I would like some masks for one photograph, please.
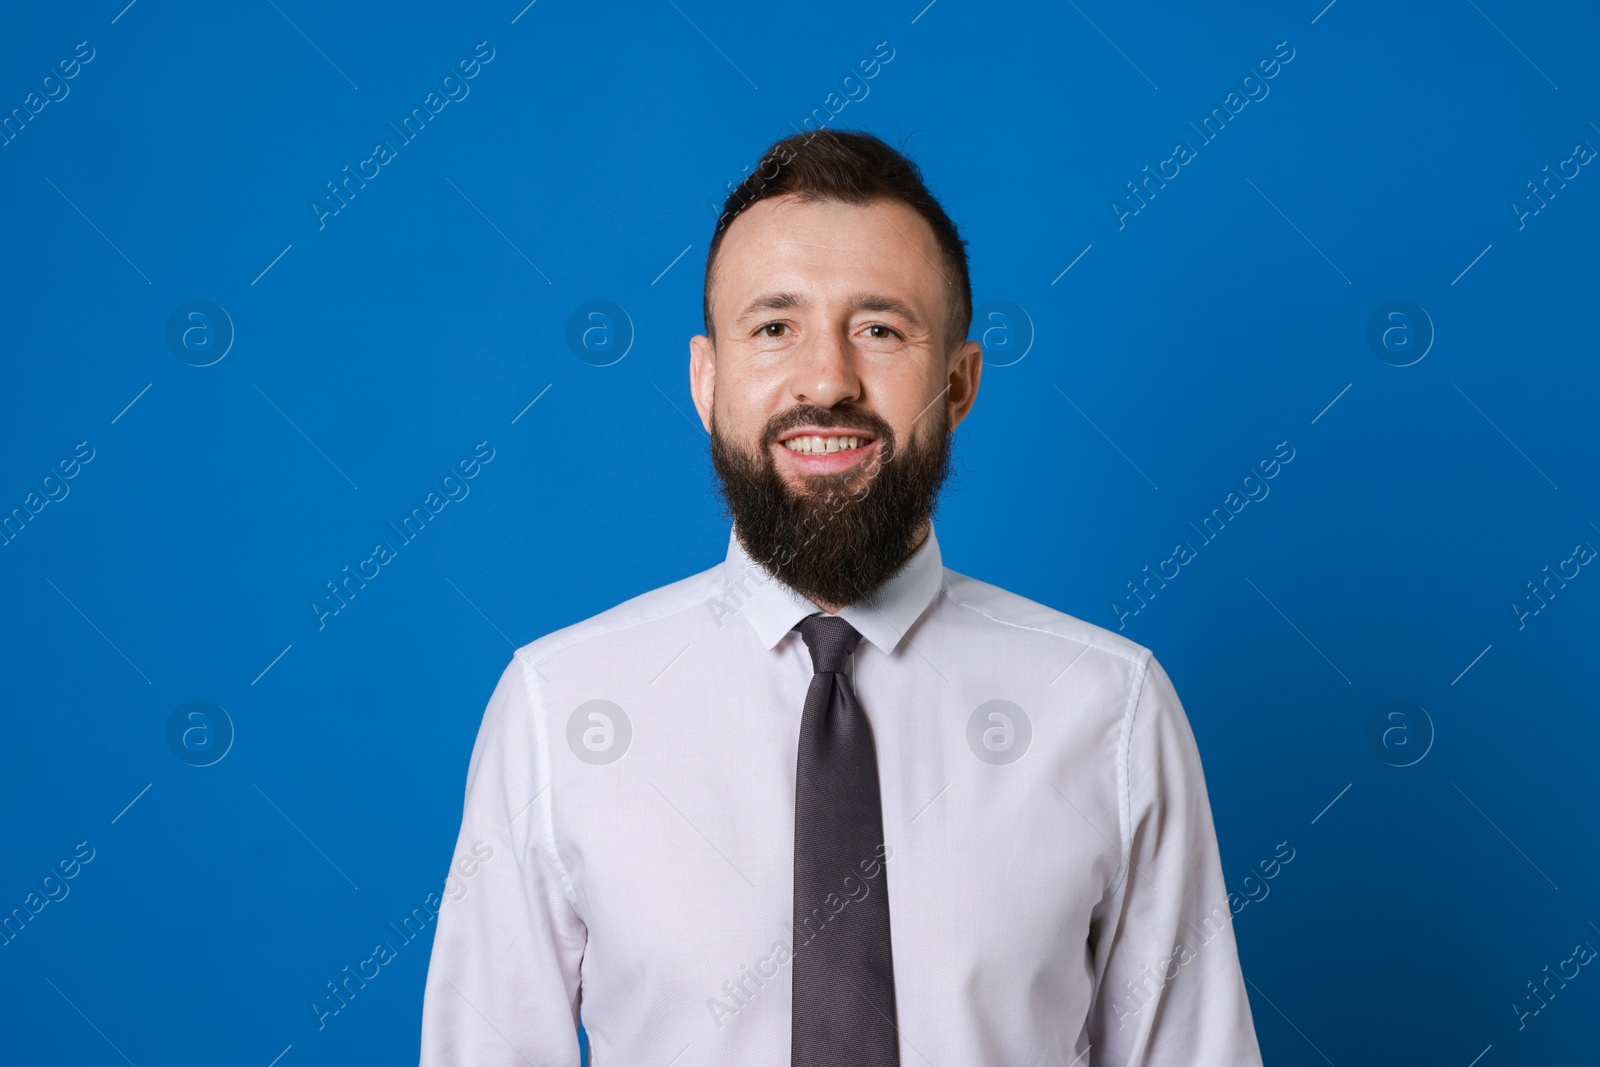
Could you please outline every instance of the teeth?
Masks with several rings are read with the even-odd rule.
[[[860,447],[863,441],[861,437],[852,435],[823,437],[819,435],[809,435],[789,439],[783,443],[792,451],[804,454],[821,454],[842,451]]]

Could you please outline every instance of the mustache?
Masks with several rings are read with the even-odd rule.
[[[802,403],[769,420],[764,429],[761,442],[763,452],[777,441],[782,434],[802,426],[815,426],[828,429],[858,430],[877,439],[892,449],[895,439],[894,431],[887,421],[877,414],[852,405],[838,405],[828,408]]]

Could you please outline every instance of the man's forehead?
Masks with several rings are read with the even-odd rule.
[[[930,224],[910,206],[894,198],[875,198],[859,205],[835,199],[809,200],[792,193],[757,201],[733,219],[724,237],[721,251],[759,255],[777,241],[800,247],[826,248],[868,244],[882,246],[889,257],[915,249],[925,252],[937,246]]]
[[[943,270],[931,227],[916,211],[898,200],[876,199],[860,206],[835,200],[807,201],[789,195],[756,202],[732,222],[719,251],[713,281],[719,307],[731,316],[739,316],[767,293],[778,292],[806,296],[819,287],[853,303],[863,288],[906,303],[937,298]],[[813,268],[823,268],[828,273],[819,277]]]

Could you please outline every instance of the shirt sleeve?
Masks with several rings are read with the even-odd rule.
[[[1259,1067],[1261,1060],[1232,927],[1232,916],[1198,749],[1188,721],[1171,682],[1159,663],[1147,652],[1121,746],[1125,870],[1096,910],[1091,945],[1098,990],[1086,1028],[1092,1066],[1104,1067]]]
[[[574,907],[570,881],[553,844],[550,779],[542,712],[533,683],[533,671],[518,654],[503,673],[486,709],[468,766],[462,825],[440,905],[424,995],[420,1067],[525,1067],[529,1064],[578,1067],[580,1054],[577,1034],[581,963],[587,932]]]

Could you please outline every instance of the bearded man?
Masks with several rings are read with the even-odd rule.
[[[595,1064],[865,1067],[908,1064],[1247,1067],[1260,1063],[1198,750],[1172,683],[1149,650],[1109,631],[944,567],[932,523],[954,433],[978,395],[982,347],[969,339],[971,300],[965,243],[908,158],[869,134],[823,130],[776,142],[726,203],[707,254],[703,335],[690,340],[690,385],[732,527],[722,563],[520,647],[490,699],[470,762],[458,851],[472,866],[441,906],[424,1000],[422,1065],[580,1064],[580,1022]]]

